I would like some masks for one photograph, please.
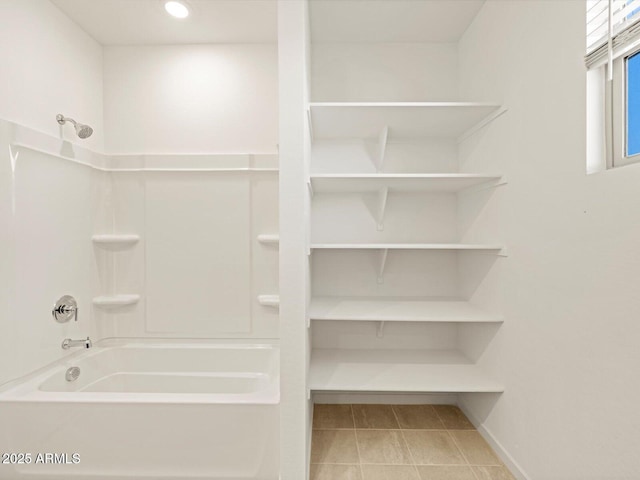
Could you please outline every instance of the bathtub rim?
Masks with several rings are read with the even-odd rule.
[[[79,350],[72,352],[25,375],[0,385],[0,404],[15,403],[68,403],[91,404],[165,404],[258,405],[278,405],[280,401],[280,381],[279,370],[280,354],[279,341],[275,339],[257,339],[250,341],[246,339],[192,339],[178,338],[174,339],[164,338],[158,339],[111,337],[94,342],[94,347],[89,350]],[[276,373],[272,378],[268,388],[252,394],[169,393],[88,392],[74,392],[42,391],[37,387],[50,377],[54,371],[68,366],[76,359],[96,355],[107,350],[123,348],[208,348],[213,347],[235,349],[240,348],[274,350],[277,364]]]

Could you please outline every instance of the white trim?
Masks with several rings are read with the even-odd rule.
[[[490,430],[485,427],[470,411],[463,401],[459,401],[458,406],[471,422],[480,434],[489,444],[505,465],[516,478],[518,480],[531,480],[531,477],[525,473],[523,469],[495,437]]]
[[[313,392],[313,400],[314,404],[388,404],[401,405],[442,404],[446,405],[451,404],[456,404],[458,395],[454,393],[359,393],[353,393],[349,392],[335,393]]]
[[[8,124],[10,131],[10,146],[19,150],[24,149],[47,155],[102,172],[117,172],[128,173],[143,172],[232,173],[278,173],[277,163],[278,153],[216,153],[194,154],[105,154],[31,128],[12,122],[0,119],[0,123]],[[218,167],[208,167],[212,163],[217,163]]]

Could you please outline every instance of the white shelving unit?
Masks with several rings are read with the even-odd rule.
[[[415,255],[424,250],[451,257],[447,252],[461,252],[505,256],[504,245],[494,244],[415,242],[375,242],[349,243],[311,240],[309,252],[324,251],[323,255],[332,255],[332,251],[342,251],[342,259],[349,265],[349,251],[372,251],[380,289],[372,289],[359,271],[360,288],[369,288],[370,296],[313,296],[308,311],[309,322],[322,331],[322,341],[312,350],[309,377],[309,389],[318,392],[470,393],[500,393],[504,388],[488,376],[463,353],[451,347],[451,335],[441,349],[408,349],[395,344],[402,328],[429,328],[448,329],[456,326],[403,326],[402,323],[501,324],[502,315],[487,311],[462,298],[398,297],[384,296],[383,277],[390,251],[406,252],[401,255]],[[398,152],[408,151],[397,148],[387,156],[388,139],[409,144],[416,139],[434,139],[454,145],[506,111],[496,104],[464,102],[413,102],[385,103],[315,102],[310,104],[311,134],[314,141],[323,140],[323,146],[314,147],[323,155],[336,155],[348,162],[350,157],[339,149],[354,139],[378,142],[367,152],[377,173],[326,173],[310,175],[309,184],[311,194],[376,194],[377,198],[360,211],[374,214],[378,232],[383,229],[389,193],[454,194],[494,187],[506,183],[501,174],[461,173],[383,173],[384,169],[398,168],[384,163],[398,160]],[[352,346],[348,340],[328,341],[332,332],[345,327],[330,322],[378,322],[376,343],[360,338]],[[339,228],[347,217],[338,213],[342,200],[353,202],[352,197],[322,198],[322,224],[323,228]],[[385,322],[395,322],[394,337],[387,341],[382,338]],[[404,281],[397,265],[408,265],[411,258],[404,258],[395,265],[393,283]],[[331,271],[323,268],[324,290],[337,291],[329,282]],[[408,218],[412,204],[404,203],[405,210],[390,212]],[[336,222],[330,222],[326,208],[336,208]],[[375,238],[376,232],[362,231],[362,238]],[[385,231],[385,238],[394,239],[393,232]],[[350,288],[343,278],[339,288]],[[325,345],[339,345],[343,348],[321,348]],[[323,231],[322,239],[332,238]],[[438,348],[439,340],[430,342]],[[441,221],[450,221],[442,217],[434,217]],[[368,348],[384,344],[384,348]],[[456,268],[453,261],[447,268]],[[431,285],[439,280],[434,276]],[[330,164],[339,165],[332,158]],[[426,236],[431,229],[424,229]]]
[[[311,354],[310,379],[310,389],[314,391],[335,392],[347,391],[352,392],[380,392],[413,393],[422,392],[445,393],[465,393],[470,392],[499,393],[504,390],[503,386],[488,377],[464,355],[454,350],[399,350],[315,349]]]
[[[503,321],[503,316],[488,312],[466,301],[457,299],[436,299],[416,297],[318,297],[312,298],[309,310],[310,319],[317,321],[358,321],[407,322],[444,322],[467,323],[498,323]]]
[[[386,137],[387,133],[395,138],[441,137],[456,138],[464,135],[470,130],[490,121],[500,112],[500,106],[495,104],[464,102],[311,102],[310,107],[310,114],[314,139],[374,138],[381,136]]]
[[[316,174],[311,176],[311,183],[314,193],[359,193],[378,192],[382,189],[388,189],[388,193],[399,192],[459,192],[469,188],[493,182],[497,184],[501,179],[502,175],[463,174],[377,174]]]
[[[92,302],[94,306],[102,308],[115,308],[137,304],[140,299],[140,295],[134,294],[120,294],[116,295],[108,295],[100,296],[93,298]]]

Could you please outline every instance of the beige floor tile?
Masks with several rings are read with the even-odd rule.
[[[362,465],[363,480],[420,480],[415,467],[411,465]]]
[[[477,480],[473,473],[471,467],[465,466],[418,466],[417,468],[420,475],[420,480]]]
[[[411,464],[412,461],[400,430],[356,430],[357,440],[361,463],[364,464]]]
[[[356,405],[352,405],[355,427],[359,429],[363,428],[386,429],[400,429],[391,405]]]
[[[354,428],[353,418],[351,405],[337,404],[315,404],[313,412],[313,429],[329,429]]]
[[[360,465],[347,465],[325,464],[310,464],[310,480],[362,480]]]
[[[502,465],[499,459],[488,444],[477,431],[465,430],[451,430],[450,433],[465,456],[471,465]]]
[[[403,430],[402,432],[408,445],[410,451],[416,464],[421,465],[462,465],[467,463],[448,432],[444,431],[416,430]]]
[[[497,466],[474,466],[472,468],[477,477],[478,480],[516,480],[513,476],[505,467]]]
[[[444,426],[432,405],[394,405],[393,409],[398,419],[401,429],[444,429]]]
[[[311,459],[311,463],[317,464],[322,463],[333,463],[358,464],[359,460],[356,442],[355,430],[314,430],[312,436]]]
[[[433,405],[434,408],[439,417],[442,421],[446,429],[461,429],[465,430],[470,429],[474,429],[473,425],[459,408],[453,405]]]

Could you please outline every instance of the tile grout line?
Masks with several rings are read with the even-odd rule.
[[[454,443],[454,444],[458,449],[465,460],[470,469],[473,476],[477,480],[481,480],[476,474],[473,467],[470,463],[467,457],[453,435],[450,433],[450,429],[448,429],[442,416],[434,406],[432,407],[434,411],[444,427],[445,427],[448,434]]]
[[[415,459],[412,453],[404,434],[404,429],[401,428],[400,422],[397,414],[393,405],[391,407],[393,414],[400,429],[401,436],[409,454],[412,464],[417,476],[417,479],[420,480],[421,479],[421,475],[417,467]]]
[[[472,465],[460,446],[459,447],[458,443],[455,438],[448,429],[447,432],[449,436],[452,440],[454,444],[458,449],[465,460],[472,474],[477,480],[481,480],[476,474]]]
[[[360,472],[360,474],[361,480],[364,480],[364,473],[362,467],[362,461],[359,447],[358,436],[356,427],[355,416],[353,408],[353,404],[349,404],[353,423],[354,429],[354,433],[356,445],[356,448],[358,456],[358,468]]]
[[[439,421],[443,428],[443,430],[448,431],[448,429],[444,421],[441,416],[438,412],[434,405],[429,405],[436,417]]]

